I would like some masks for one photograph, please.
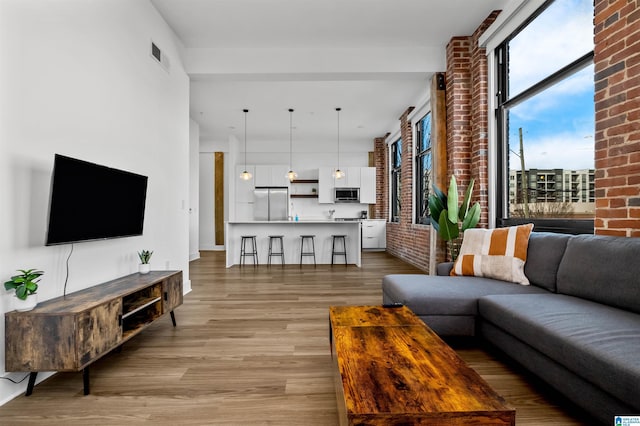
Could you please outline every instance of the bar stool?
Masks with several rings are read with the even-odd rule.
[[[283,239],[283,235],[269,235],[269,239],[268,262],[268,266],[272,265],[271,264],[271,256],[280,256],[283,268],[285,264]],[[273,241],[279,241],[280,251],[273,251]]]
[[[256,239],[256,235],[241,235],[240,254],[240,266],[247,263],[245,257],[251,256],[253,260],[254,266],[255,266],[259,263],[258,258],[257,246]],[[247,251],[246,246],[247,241],[250,243],[250,251]]]
[[[332,260],[331,264],[334,265],[334,256],[344,256],[345,266],[347,265],[347,261],[346,240],[346,235],[332,235]],[[340,241],[342,242],[342,251],[337,251],[336,242]]]
[[[303,256],[313,256],[314,266],[316,265],[315,248],[315,235],[301,235],[300,262],[300,267],[302,264]],[[307,241],[307,252],[304,248],[305,240]],[[309,241],[311,246],[311,251],[309,251]]]

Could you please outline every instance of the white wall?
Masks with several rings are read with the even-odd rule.
[[[0,278],[7,279],[18,268],[38,268],[45,271],[38,293],[41,301],[62,295],[65,273],[65,261],[70,245],[44,247],[49,191],[54,152],[147,175],[149,183],[143,236],[76,244],[69,265],[68,293],[137,271],[137,250],[153,249],[152,267],[156,269],[180,269],[184,271],[186,289],[190,289],[188,270],[189,242],[189,82],[181,64],[179,42],[149,1],[112,0],[108,1],[65,0],[1,0],[0,5],[0,189]],[[25,391],[26,383],[18,385],[0,379],[0,404]],[[168,73],[149,55],[151,39],[169,56],[172,65]],[[0,314],[13,309],[11,294],[0,292]],[[0,349],[0,366],[4,366],[4,345]],[[4,325],[0,325],[0,340],[4,340]],[[23,377],[23,373],[11,373],[12,378]]]
[[[215,249],[215,234],[214,211],[214,153],[199,153],[199,210],[199,249],[204,250],[211,250]]]
[[[219,246],[215,244],[215,220],[214,202],[215,192],[214,184],[215,174],[215,152],[221,152],[225,155],[223,161],[225,185],[224,205],[223,209],[225,222],[229,216],[229,195],[236,188],[229,179],[233,179],[233,171],[228,170],[234,166],[229,166],[231,156],[235,157],[234,153],[229,153],[229,143],[220,143],[212,141],[201,141],[199,147],[199,199],[199,250],[224,250],[224,246]]]

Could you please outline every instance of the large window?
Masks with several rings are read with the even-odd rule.
[[[416,190],[416,223],[425,224],[429,224],[429,212],[428,201],[430,188],[432,184],[432,163],[431,126],[431,114],[429,113],[419,121],[416,125],[416,182],[415,186]]]
[[[595,209],[594,184],[594,128],[593,0],[556,0],[547,2],[531,19],[496,49],[499,159],[499,198],[497,208],[498,226],[524,222],[534,222],[538,230],[557,230],[565,232],[592,232]]]
[[[399,222],[401,207],[401,170],[402,148],[402,140],[399,139],[391,145],[391,174],[390,178],[392,187],[391,190],[391,222]]]

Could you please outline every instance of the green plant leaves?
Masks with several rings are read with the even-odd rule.
[[[448,192],[447,199],[448,218],[450,222],[457,224],[458,218],[458,194],[457,183],[454,175],[452,175]]]
[[[445,241],[449,241],[454,239],[459,236],[459,230],[457,222],[455,223],[450,222],[448,218],[448,214],[447,210],[443,210],[440,216],[439,221],[439,227],[440,231],[439,232],[442,237]]]
[[[464,198],[458,214],[459,221],[463,221],[467,215],[469,209],[471,194],[472,194],[475,181],[476,180],[472,179],[471,180],[465,192]]]
[[[464,218],[462,225],[462,231],[467,230],[465,229],[475,228],[479,222],[481,213],[480,204],[476,202],[467,213]]]
[[[429,207],[431,218],[431,223],[443,240],[450,242],[450,250],[453,260],[456,259],[458,249],[454,250],[454,246],[453,241],[460,237],[461,233],[467,229],[476,227],[480,220],[481,211],[480,204],[477,202],[470,207],[472,194],[475,181],[471,179],[470,183],[466,189],[461,205],[458,206],[459,199],[456,179],[454,175],[451,175],[450,184],[446,195],[434,185],[434,194],[429,197]]]
[[[138,252],[138,255],[140,260],[142,264],[148,264],[153,253],[153,251],[145,250],[141,250],[143,251]]]
[[[434,187],[434,190],[436,190],[436,195],[430,195],[429,200],[430,219],[432,224],[437,232],[439,229],[439,225],[438,221],[441,214],[443,210],[445,210],[446,201],[446,197],[441,191]]]
[[[38,288],[39,277],[43,275],[44,271],[33,269],[21,270],[17,270],[22,274],[12,276],[10,280],[5,282],[4,286],[6,290],[15,290],[15,294],[19,299],[24,300],[31,294],[35,293]]]

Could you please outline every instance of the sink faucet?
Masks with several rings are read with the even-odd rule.
[[[335,212],[335,209],[330,209],[329,212],[329,218],[330,220],[333,219],[333,216]]]

